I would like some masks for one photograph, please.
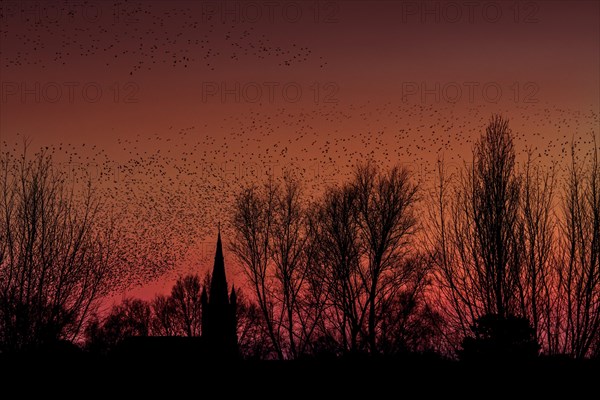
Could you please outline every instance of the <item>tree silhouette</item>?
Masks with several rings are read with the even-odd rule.
[[[577,358],[582,358],[588,355],[594,343],[598,343],[600,332],[600,166],[598,158],[598,146],[594,139],[594,148],[588,156],[592,159],[587,166],[577,162],[574,145],[571,153],[572,159],[564,195],[564,220],[562,226],[563,236],[561,265],[559,269],[560,289],[562,302],[558,305],[563,307],[566,315],[559,323],[564,337],[564,351]]]
[[[422,264],[414,272],[423,275],[414,279],[405,289],[396,293],[385,301],[381,311],[382,319],[378,341],[381,352],[386,355],[408,353],[422,353],[427,352],[432,353],[440,350],[440,339],[439,332],[443,325],[441,315],[431,308],[424,289],[429,283],[423,276],[429,272],[424,266],[423,258],[410,260],[410,262]]]
[[[485,315],[492,315],[501,321],[509,316],[515,315],[534,316],[535,329],[539,329],[541,305],[547,306],[549,298],[548,268],[551,240],[547,229],[551,228],[550,212],[552,182],[548,176],[534,176],[528,168],[525,178],[516,168],[513,134],[506,119],[495,114],[473,149],[473,165],[467,165],[456,184],[446,176],[443,164],[439,165],[439,179],[430,209],[429,249],[432,262],[436,265],[437,295],[449,328],[445,335],[456,351],[462,337],[469,336],[476,321]]]
[[[310,233],[315,245],[315,266],[309,271],[314,280],[323,282],[327,296],[327,303],[331,306],[323,312],[323,317],[328,323],[329,327],[322,327],[324,341],[331,342],[332,335],[327,333],[330,327],[337,331],[338,341],[342,351],[354,353],[363,349],[361,343],[361,337],[366,316],[365,287],[362,282],[360,268],[360,259],[361,251],[358,225],[355,216],[356,193],[354,188],[349,185],[344,185],[339,188],[334,187],[327,190],[321,202],[314,205],[310,219]]]
[[[174,303],[170,296],[158,295],[152,300],[151,305],[152,314],[151,329],[152,334],[156,336],[176,336],[179,332],[176,320],[176,312]]]
[[[412,291],[418,297],[422,292],[424,279],[426,274],[422,274],[424,265],[410,260],[410,239],[416,227],[416,219],[413,213],[418,188],[411,182],[408,170],[396,167],[386,172],[380,171],[373,163],[357,166],[352,180],[338,188],[330,188],[324,196],[322,202],[315,205],[310,218],[310,231],[317,248],[316,255],[317,265],[309,271],[323,283],[330,308],[323,312],[323,326],[321,338],[329,341],[332,336],[327,333],[329,325],[337,331],[342,352],[370,351],[373,355],[380,351],[378,340],[385,311],[392,300],[406,288],[406,294]]]
[[[485,134],[475,146],[473,167],[464,183],[464,211],[470,224],[468,233],[473,235],[470,250],[475,254],[472,270],[480,290],[477,294],[486,313],[496,313],[500,319],[517,310],[517,287],[520,277],[521,257],[518,239],[519,207],[521,183],[520,178],[516,172],[515,157],[512,134],[508,126],[508,121],[499,116],[494,116],[486,129]]]
[[[325,188],[321,196],[309,198],[298,178],[288,173],[261,186],[250,186],[237,194],[231,222],[234,234],[230,246],[245,274],[248,284],[237,292],[237,334],[240,353],[246,359],[291,359],[372,356],[435,352],[469,361],[531,360],[538,355],[566,355],[578,359],[600,356],[600,170],[597,144],[585,154],[573,145],[564,187],[559,187],[555,167],[542,168],[529,151],[523,153],[524,165],[520,170],[508,119],[494,115],[473,148],[473,164],[466,164],[459,176],[447,176],[443,161],[438,161],[438,181],[430,193],[426,217],[419,216],[421,191],[406,168],[381,169],[371,162],[357,165],[350,180]],[[211,276],[186,275],[176,281],[169,295],[158,295],[150,302],[127,298],[104,315],[96,315],[100,301],[120,279],[120,266],[130,259],[122,252],[110,219],[106,219],[91,185],[79,188],[66,181],[67,177],[53,170],[51,158],[41,151],[31,160],[0,155],[0,353],[59,348],[58,344],[80,341],[82,329],[88,351],[106,353],[115,350],[128,337],[153,335],[161,338],[128,341],[138,352],[161,348],[164,355],[202,353],[202,289],[208,287]],[[562,214],[553,211],[558,187],[562,196]]]
[[[381,318],[380,311],[381,304],[390,293],[392,294],[404,284],[411,273],[410,267],[415,264],[403,262],[408,252],[409,239],[415,231],[417,223],[414,213],[414,206],[417,199],[417,186],[412,183],[409,171],[405,168],[395,167],[386,172],[380,172],[373,163],[358,166],[353,183],[356,194],[355,212],[360,234],[363,254],[367,260],[367,265],[362,279],[366,289],[368,314],[367,337],[371,353],[378,353],[376,338],[379,322]]]
[[[248,299],[242,290],[236,289],[237,299],[237,306],[236,311],[237,315],[238,337],[238,345],[241,356],[245,359],[250,359],[254,360],[267,359],[273,354],[273,349],[271,343],[264,327],[265,325],[262,319],[262,314],[257,304]]]
[[[305,334],[307,330],[302,329],[302,324],[301,307],[302,296],[307,274],[306,249],[307,240],[305,220],[306,216],[302,188],[298,179],[288,174],[283,179],[282,187],[278,187],[275,193],[275,206],[273,212],[273,221],[270,248],[270,253],[273,264],[273,273],[274,281],[271,285],[276,292],[281,304],[280,318],[276,323],[286,331],[286,342],[290,358],[295,358],[304,351],[306,344],[310,339]]]
[[[518,286],[522,314],[527,316],[530,320],[537,339],[544,344],[546,353],[553,354],[557,352],[555,322],[558,317],[557,310],[552,304],[557,293],[556,286],[556,259],[554,255],[557,249],[555,234],[557,223],[553,213],[553,204],[555,188],[555,173],[553,167],[544,172],[541,167],[533,163],[531,154],[529,152],[523,175],[523,184],[521,198],[521,247],[523,264],[521,280]]]
[[[307,351],[319,321],[322,297],[316,282],[308,277],[314,254],[308,234],[307,211],[302,187],[296,177],[286,173],[281,182],[271,180],[262,187],[250,187],[241,192],[236,199],[236,205],[232,223],[235,234],[230,248],[241,263],[262,314],[262,320],[277,358],[296,358]]]
[[[86,343],[87,350],[106,352],[112,350],[125,339],[129,337],[142,337],[149,336],[151,327],[151,320],[152,318],[150,305],[145,301],[137,299],[125,299],[122,303],[114,306],[106,317],[102,319],[97,317],[93,318],[88,324],[85,331]]]
[[[201,332],[202,305],[201,302],[202,284],[198,275],[188,275],[177,280],[171,291],[171,295],[167,302],[170,302],[170,307],[167,307],[173,314],[171,319],[175,327],[175,331],[185,336],[191,337],[200,336]]]
[[[52,169],[52,158],[43,151],[34,155],[33,159],[28,159],[26,146],[21,158],[16,159],[4,152],[0,157],[0,282],[0,351],[16,351],[40,347],[60,339],[75,340],[102,295],[108,294],[115,266],[115,238],[110,222],[100,217],[100,203],[89,183],[79,190],[67,181],[67,176]]]
[[[251,290],[256,299],[262,315],[262,321],[278,359],[284,359],[278,328],[275,324],[274,303],[271,287],[271,273],[269,269],[271,238],[273,226],[273,216],[276,205],[276,197],[277,189],[275,183],[270,181],[261,188],[251,187],[245,189],[237,195],[232,223],[235,234],[231,246],[231,250],[238,258],[248,279]]]
[[[486,314],[476,320],[474,324],[471,328],[474,335],[465,338],[462,343],[462,350],[460,353],[461,359],[469,361],[483,361],[516,360],[531,359],[537,356],[539,349],[539,345],[535,338],[535,330],[531,327],[527,318],[510,316],[500,316],[492,314]]]

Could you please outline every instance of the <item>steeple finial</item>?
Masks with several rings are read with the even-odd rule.
[[[235,285],[232,285],[232,289],[230,295],[230,304],[235,305],[236,305],[237,301],[237,296],[235,288]]]
[[[225,274],[222,243],[220,232],[220,221],[218,224],[219,229],[217,241],[215,257],[211,283],[209,301],[212,303],[219,303],[226,304],[228,303],[227,284]]]

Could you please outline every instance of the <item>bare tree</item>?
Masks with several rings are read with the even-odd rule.
[[[286,343],[290,358],[295,358],[306,352],[317,324],[320,304],[323,294],[317,283],[308,279],[308,270],[311,265],[311,249],[309,245],[307,211],[302,186],[297,178],[288,173],[283,178],[282,186],[276,190],[272,240],[270,253],[273,263],[273,283],[277,299],[281,306],[280,316],[277,322],[278,326],[286,331],[287,338]]]
[[[201,330],[202,307],[201,302],[201,298],[202,286],[201,281],[198,275],[188,275],[177,280],[171,291],[170,299],[176,331],[185,336],[192,337],[200,336]]]
[[[459,193],[454,190],[456,186],[456,177],[448,175],[443,159],[438,159],[438,170],[437,179],[428,201],[428,217],[424,231],[424,249],[429,252],[429,261],[434,267],[434,288],[430,294],[430,299],[437,302],[436,308],[442,313],[445,327],[438,332],[445,337],[445,344],[450,347],[445,352],[450,353],[456,352],[461,339],[469,334],[470,323],[476,318],[475,311],[471,305],[470,284],[469,276],[462,267],[461,256],[468,252],[458,250],[464,247],[464,236],[460,222],[462,215],[456,199]]]
[[[430,204],[430,226],[428,240],[431,260],[436,266],[436,288],[434,292],[447,324],[446,337],[451,347],[456,350],[463,337],[468,336],[476,320],[485,315],[495,315],[502,320],[508,315],[523,314],[526,300],[522,279],[524,275],[529,274],[529,278],[538,277],[540,263],[545,263],[546,249],[534,249],[531,270],[523,272],[523,241],[520,234],[524,228],[521,217],[521,199],[522,179],[516,168],[512,133],[506,120],[499,116],[493,116],[485,131],[475,145],[473,152],[473,164],[466,166],[458,181],[454,181],[447,176],[442,162],[439,163],[439,177]],[[535,248],[538,238],[533,230],[538,229],[547,210],[535,210],[532,197],[538,195],[541,200],[548,201],[546,194],[530,193],[524,209],[530,214],[528,242]]]
[[[313,225],[312,220],[312,210],[308,207],[305,211],[304,230],[306,237],[303,258],[304,265],[303,270],[303,280],[297,303],[297,313],[299,334],[301,346],[300,345],[299,354],[314,354],[316,337],[325,335],[323,320],[329,299],[329,295],[326,284],[322,279],[318,272],[321,268],[320,260],[321,258],[319,254],[321,245],[316,235],[312,234]]]
[[[315,263],[310,272],[311,280],[322,283],[327,294],[321,330],[324,336],[332,329],[337,332],[337,339],[343,352],[355,352],[362,350],[361,339],[367,311],[366,293],[360,270],[360,240],[358,224],[355,217],[356,195],[353,187],[347,184],[339,188],[331,188],[326,191],[321,202],[315,205],[310,217],[310,234],[315,252]]]
[[[337,188],[330,188],[311,213],[310,224],[310,234],[317,245],[316,259],[318,266],[311,269],[311,275],[317,275],[327,294],[321,330],[324,338],[331,337],[326,334],[333,327],[342,352],[370,351],[375,354],[379,351],[378,341],[384,342],[381,333],[385,314],[394,298],[413,284],[412,289],[421,292],[422,285],[415,283],[417,266],[408,260],[413,248],[409,242],[416,228],[416,219],[414,215],[414,206],[417,200],[417,187],[410,182],[408,170],[397,167],[382,173],[372,164],[357,166],[353,180]],[[424,282],[422,274],[418,279]]]
[[[562,266],[559,270],[561,287],[566,297],[565,311],[566,315],[562,325],[565,337],[565,352],[577,358],[588,356],[594,343],[598,338],[600,327],[600,167],[598,159],[598,147],[595,141],[590,164],[582,166],[577,162],[575,149],[572,145],[572,161],[565,190],[563,232]]]
[[[90,320],[86,327],[85,333],[86,339],[86,346],[89,350],[106,352],[112,350],[124,339],[128,337],[141,336],[145,337],[150,334],[152,314],[150,306],[148,302],[138,299],[124,299],[122,303],[117,305],[113,306],[110,312],[105,318],[101,319],[96,316]]]
[[[467,232],[474,238],[471,249],[473,253],[472,268],[475,286],[480,288],[480,299],[485,313],[496,314],[501,318],[518,310],[517,287],[520,276],[521,257],[518,239],[520,194],[521,182],[516,170],[512,133],[508,126],[508,121],[499,116],[494,116],[486,129],[485,134],[475,146],[473,166],[469,172],[469,176],[464,182],[464,208],[465,216],[470,226]]]
[[[382,302],[389,296],[393,296],[409,279],[410,271],[403,262],[410,251],[410,240],[416,229],[417,222],[414,212],[414,207],[417,200],[417,186],[411,182],[409,171],[405,168],[395,167],[386,172],[380,172],[374,164],[369,163],[358,167],[352,184],[356,194],[356,217],[361,237],[362,251],[367,261],[367,266],[363,270],[361,278],[367,293],[368,314],[367,337],[371,353],[378,353],[376,340]]]
[[[415,269],[415,275],[412,281],[404,290],[398,291],[384,303],[381,312],[382,317],[381,328],[378,341],[381,351],[385,354],[396,354],[406,352],[439,352],[441,348],[440,338],[441,316],[431,306],[428,301],[426,289],[429,283],[426,278],[429,268],[426,264],[426,258],[420,255],[409,262],[420,264]]]
[[[272,278],[269,269],[270,259],[271,237],[273,229],[273,215],[276,204],[277,189],[275,183],[271,181],[261,188],[253,187],[247,188],[237,195],[235,202],[235,208],[232,223],[235,234],[230,247],[239,260],[248,279],[252,292],[256,299],[261,312],[267,333],[277,357],[282,360],[284,356],[281,346],[281,340],[274,322],[275,314],[275,302],[271,288]]]
[[[171,297],[162,295],[157,295],[152,301],[150,305],[151,306],[152,314],[151,331],[153,336],[176,336],[178,332],[175,315],[175,307]]]
[[[272,344],[266,332],[262,314],[257,304],[249,300],[241,290],[237,290],[237,310],[238,344],[241,356],[246,359],[268,359],[273,353]]]
[[[555,235],[556,223],[553,212],[553,203],[555,184],[554,169],[550,168],[546,171],[542,170],[541,166],[533,164],[531,153],[529,153],[524,173],[521,197],[521,233],[523,262],[521,279],[519,283],[519,292],[522,314],[528,317],[538,340],[547,353],[554,353],[558,350],[555,345],[556,337],[555,321],[558,317],[556,299],[556,277],[552,275],[554,271]]]
[[[44,152],[37,153],[32,160],[27,158],[27,145],[20,159],[14,159],[7,153],[0,155],[0,349],[10,351],[39,346],[58,339],[75,339],[100,298],[108,292],[115,265],[114,248],[115,238],[110,222],[99,219],[100,205],[90,184],[80,191],[67,180],[65,175],[53,170],[51,157]]]
[[[251,188],[241,194],[238,198],[234,223],[236,234],[232,249],[240,259],[253,288],[253,293],[262,312],[263,321],[278,358],[295,358],[308,351],[310,342],[317,325],[319,311],[318,306],[322,294],[308,277],[308,270],[312,254],[307,233],[307,212],[303,189],[298,179],[287,172],[281,182],[271,181],[261,189]]]

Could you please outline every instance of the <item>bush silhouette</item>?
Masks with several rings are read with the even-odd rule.
[[[481,361],[490,360],[531,359],[537,357],[538,353],[540,347],[535,336],[535,332],[527,318],[514,316],[509,316],[502,318],[495,314],[486,314],[476,320],[474,324],[471,328],[474,336],[464,338],[462,345],[462,351],[458,352],[461,359],[467,361],[472,361],[476,360]]]

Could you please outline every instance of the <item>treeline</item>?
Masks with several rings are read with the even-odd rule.
[[[133,298],[128,298],[113,306],[107,315],[92,314],[84,330],[81,346],[87,351],[102,354],[108,354],[118,348],[124,339],[131,337],[161,336],[195,337],[201,336],[202,316],[202,292],[210,288],[210,274],[207,273],[202,279],[195,273],[178,278],[169,295],[157,295],[150,301]],[[245,358],[263,359],[269,356],[266,339],[262,333],[260,315],[255,304],[249,301],[242,290],[236,288],[237,300],[238,341],[240,352]]]
[[[419,187],[407,169],[398,167],[380,171],[374,163],[359,164],[351,180],[327,189],[320,199],[308,201],[299,181],[288,175],[281,183],[270,182],[260,187],[249,187],[237,196],[232,224],[235,234],[231,248],[244,269],[252,299],[256,302],[273,357],[284,359],[325,352],[337,355],[349,353],[392,354],[403,352],[431,352],[468,357],[504,356],[533,357],[539,353],[579,358],[600,356],[600,174],[597,144],[580,162],[573,147],[566,178],[559,175],[552,166],[541,167],[530,153],[521,169],[517,165],[513,137],[507,120],[495,115],[473,148],[473,159],[459,174],[449,177],[441,160],[437,180],[432,191]]]
[[[229,228],[232,235],[228,254],[235,256],[247,279],[238,299],[238,337],[242,353],[246,358],[282,359],[353,354],[392,355],[407,353],[432,353],[453,357],[534,357],[540,354],[583,358],[600,356],[600,174],[597,144],[580,160],[574,147],[565,177],[551,166],[540,166],[531,154],[519,168],[509,121],[495,115],[473,148],[473,159],[460,172],[450,175],[440,159],[437,179],[431,187],[420,186],[408,170],[400,166],[384,170],[369,162],[357,166],[350,180],[325,189],[323,195],[314,200],[304,189],[300,180],[292,175],[246,188],[236,195]],[[169,296],[158,296],[150,302],[130,299],[114,307],[108,315],[98,316],[93,306],[110,290],[110,272],[119,264],[104,237],[113,238],[73,207],[68,212],[39,199],[67,196],[63,185],[40,182],[37,176],[47,168],[25,163],[13,170],[3,163],[0,246],[0,345],[4,351],[17,350],[60,338],[82,342],[90,350],[107,352],[127,336],[201,336],[201,292],[207,281],[195,275],[179,279]]]

